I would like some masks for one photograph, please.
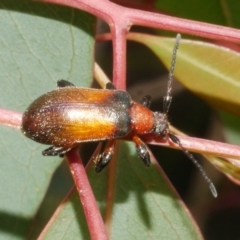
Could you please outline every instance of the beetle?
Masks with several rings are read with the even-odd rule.
[[[152,133],[158,136],[165,138],[169,137],[174,143],[178,144],[183,151],[194,163],[202,173],[203,177],[207,181],[214,196],[217,194],[213,184],[192,154],[187,151],[182,145],[178,137],[173,134],[169,131],[169,124],[167,115],[172,99],[171,92],[176,55],[181,36],[177,34],[176,43],[174,48],[166,96],[163,99],[163,112],[152,112],[149,108],[151,100],[150,96],[144,97],[139,104],[134,102],[126,91],[122,91],[118,90],[110,83],[106,85],[106,89],[98,90],[100,89],[80,88],[76,87],[71,83],[65,80],[59,80],[57,84],[58,88],[39,97],[27,108],[23,115],[21,129],[24,135],[37,142],[52,145],[51,147],[43,151],[43,155],[52,156],[59,155],[63,155],[82,142],[97,141],[107,141],[105,146],[101,149],[100,153],[96,158],[96,172],[100,172],[110,161],[114,153],[115,141],[131,134],[132,139],[136,146],[137,154],[146,166],[150,166],[150,158],[148,150],[145,144],[139,136]]]
[[[138,155],[144,162],[146,166],[150,166],[150,158],[145,144],[138,136],[151,133],[165,137],[169,129],[166,113],[153,112],[146,107],[150,104],[150,97],[146,96],[140,103],[133,102],[126,91],[114,90],[112,85],[108,84],[106,89],[77,88],[71,83],[65,80],[59,80],[57,84],[58,88],[39,97],[27,108],[22,117],[22,131],[24,135],[39,143],[54,145],[43,151],[43,155],[63,155],[81,142],[110,140],[105,151],[96,163],[96,172],[101,171],[103,167],[108,164],[114,152],[114,139],[122,138],[131,133],[133,134],[133,141],[135,142]]]

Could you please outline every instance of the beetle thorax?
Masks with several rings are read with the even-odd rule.
[[[155,124],[153,125],[155,125],[154,132],[155,134],[163,136],[163,137],[166,136],[167,133],[169,128],[167,116],[166,114],[159,112],[154,112],[154,120]]]

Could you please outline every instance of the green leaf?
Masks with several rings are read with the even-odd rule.
[[[236,1],[225,1],[205,0],[197,1],[185,0],[181,1],[175,0],[161,1],[163,0],[156,0],[155,6],[162,11],[168,14],[174,15],[185,18],[200,21],[233,27],[240,27],[240,22],[238,9],[240,8],[240,2]]]
[[[240,134],[239,117],[237,117],[233,115],[226,112],[220,111],[218,111],[220,119],[223,124],[224,128],[222,130],[225,140],[230,143],[239,145],[240,143]],[[226,158],[228,159],[215,159],[213,162],[224,173],[230,179],[237,184],[240,185],[240,164],[238,159]]]
[[[152,164],[149,168],[145,167],[141,160],[136,155],[136,150],[133,143],[121,142],[118,152],[118,156],[116,169],[116,173],[112,174],[113,178],[109,178],[111,167],[107,167],[99,174],[95,173],[94,168],[91,166],[88,173],[91,184],[103,216],[108,212],[107,224],[110,235],[109,239],[170,239],[202,239],[202,237],[185,207],[178,197],[156,161],[152,158]],[[89,239],[86,229],[85,220],[82,210],[81,204],[78,199],[77,193],[73,192],[68,201],[59,210],[55,217],[53,223],[49,225],[44,239]]]
[[[68,8],[31,1],[2,0],[0,4],[0,14],[1,18],[0,25],[1,32],[0,41],[0,70],[1,86],[0,103],[2,108],[23,112],[32,101],[42,94],[56,88],[57,79],[66,79],[79,86],[89,86],[92,80],[93,49],[94,43],[93,35],[95,19],[86,13]],[[1,154],[0,165],[0,179],[1,183],[0,194],[0,239],[26,239],[32,227],[34,217],[45,194],[52,176],[55,170],[62,161],[58,158],[46,158],[41,155],[41,151],[47,147],[27,139],[20,131],[0,126],[0,150]]]
[[[235,144],[240,144],[240,131],[239,118],[228,113],[221,111],[219,111],[219,115],[221,118],[222,122],[223,122],[225,127],[223,131],[224,131],[224,135],[226,138],[227,142],[229,142]]]
[[[177,54],[177,60],[174,75],[184,86],[199,96],[215,107],[232,113],[238,116],[240,116],[239,108],[240,102],[239,94],[240,90],[239,78],[240,74],[239,68],[240,64],[240,54],[229,49],[215,45],[201,42],[182,39]],[[173,48],[175,40],[168,38],[163,38],[141,34],[130,34],[128,39],[140,42],[149,47],[161,60],[168,69],[170,68]]]

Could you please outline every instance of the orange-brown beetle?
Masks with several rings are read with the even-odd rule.
[[[128,93],[124,91],[116,90],[112,84],[107,84],[106,89],[100,90],[96,89],[78,88],[68,81],[62,80],[58,81],[58,88],[39,97],[27,108],[23,115],[21,127],[23,134],[35,141],[45,144],[54,145],[43,151],[43,155],[53,156],[54,155],[63,155],[81,142],[94,141],[101,141],[108,140],[107,145],[101,151],[96,160],[96,171],[99,172],[109,163],[114,153],[115,140],[131,134],[136,147],[137,153],[147,167],[150,165],[150,157],[145,143],[141,140],[139,136],[146,134],[152,133],[159,136],[168,137],[175,143],[179,145],[183,151],[193,162],[198,168],[209,185],[213,195],[216,197],[217,193],[213,184],[192,154],[187,151],[182,145],[179,139],[169,131],[169,125],[167,115],[172,99],[171,92],[176,55],[177,50],[181,36],[178,33],[173,53],[172,62],[166,96],[164,97],[163,106],[163,112],[153,112],[148,109],[150,102],[150,97],[146,96],[139,104],[132,101]]]
[[[167,113],[151,112],[147,107],[150,103],[150,97],[145,97],[141,104],[133,102],[128,93],[124,91],[104,89],[102,90],[97,89],[79,88],[64,80],[58,80],[58,86],[59,88],[43,95],[36,99],[27,109],[23,115],[22,122],[22,132],[28,137],[35,141],[45,144],[51,144],[53,146],[43,151],[43,155],[62,155],[74,147],[81,142],[111,140],[124,137],[130,133],[133,133],[133,140],[136,144],[138,155],[148,167],[150,163],[149,155],[146,146],[138,136],[143,134],[154,133],[157,135],[166,136],[168,131]],[[95,171],[99,172],[110,160],[114,151],[114,142],[110,141],[107,148],[97,162]],[[112,84],[108,84],[108,88],[112,88]]]

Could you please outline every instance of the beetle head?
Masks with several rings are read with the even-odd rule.
[[[167,116],[166,114],[159,112],[154,112],[154,119],[155,125],[154,123],[155,128],[154,129],[154,133],[157,135],[161,135],[159,136],[165,137],[169,131],[169,126]]]

